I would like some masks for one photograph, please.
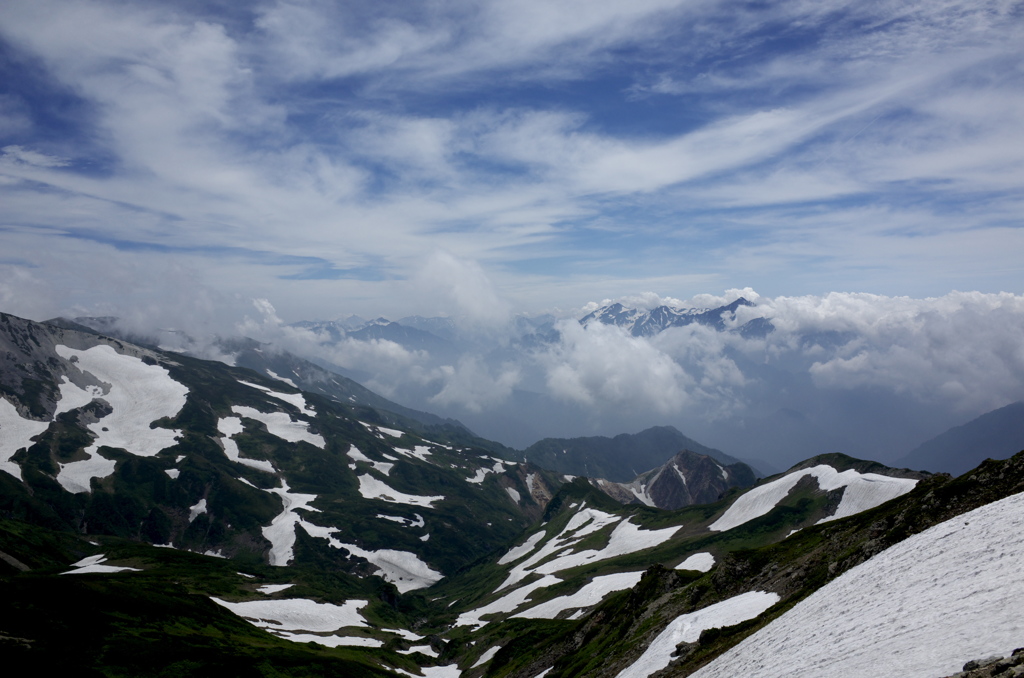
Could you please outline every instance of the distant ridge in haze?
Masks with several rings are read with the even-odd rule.
[[[952,428],[919,446],[898,461],[897,465],[936,472],[945,472],[960,475],[975,467],[986,458],[1005,459],[1024,449],[1024,402],[1019,401],[980,416],[966,424]]]
[[[606,479],[613,482],[626,483],[632,482],[637,476],[666,463],[678,452],[685,450],[708,456],[728,466],[741,461],[719,450],[708,447],[686,436],[672,426],[655,426],[635,434],[621,434],[611,438],[600,436],[572,438],[546,438],[528,447],[523,454],[526,459],[540,466],[560,473]]]

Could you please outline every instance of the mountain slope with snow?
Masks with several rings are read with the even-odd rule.
[[[994,502],[944,522],[899,543],[827,584],[782,616],[695,674],[695,678],[721,678],[739,675],[756,678],[840,675],[849,678],[930,678],[956,673],[969,659],[1000,653],[1007,655],[1024,640],[1024,522],[1024,492]]]

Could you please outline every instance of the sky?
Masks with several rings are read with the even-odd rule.
[[[1024,12],[1019,2],[730,2],[665,0],[473,2],[143,2],[7,0],[0,9],[0,300],[8,311],[38,317],[71,311],[93,313],[174,302],[189,293],[214,315],[268,298],[284,319],[472,313],[495,298],[513,312],[577,308],[590,301],[650,291],[679,298],[749,286],[768,296],[858,292],[926,298],[955,290],[1020,292],[1024,171]]]
[[[1024,4],[1007,1],[747,2],[704,0],[343,1],[177,2],[6,0],[0,4],[0,310],[38,320],[60,315],[116,315],[143,327],[179,328],[198,334],[242,332],[365,369],[370,386],[414,405],[472,419],[496,437],[531,420],[531,434],[638,430],[642,423],[678,423],[713,434],[722,421],[766,421],[783,409],[855,430],[855,412],[889,433],[913,420],[913,435],[877,437],[888,448],[1023,397],[1024,220]],[[515,314],[549,312],[568,320],[608,300],[710,306],[744,295],[778,330],[761,345],[692,330],[643,341],[609,329],[562,324],[560,343],[531,354],[469,348],[451,360],[388,343],[330,345],[286,329],[298,320],[411,315],[456,317],[465,333],[499,342]],[[544,397],[501,425],[480,417],[510,405],[524,390]],[[766,429],[751,424],[747,438],[722,444],[749,449]],[[772,397],[784,383],[790,400]]]

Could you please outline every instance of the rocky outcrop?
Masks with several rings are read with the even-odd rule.
[[[947,678],[987,678],[998,676],[1005,678],[1024,676],[1024,648],[1018,648],[1008,657],[997,655],[982,659],[971,660],[965,664],[962,671]]]
[[[665,464],[640,475],[630,483],[617,483],[601,479],[591,481],[597,488],[624,504],[639,503],[665,509],[676,509],[692,505],[716,502],[732,487],[749,487],[755,483],[755,474],[746,464],[740,463],[725,465],[708,456],[685,450],[678,453]]]

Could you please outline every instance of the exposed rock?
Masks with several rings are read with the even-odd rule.
[[[670,510],[692,505],[715,502],[732,487],[747,487],[754,484],[755,475],[748,465],[741,463],[725,465],[709,456],[685,450],[678,453],[664,465],[639,475],[631,483],[617,483],[601,479],[591,480],[593,485],[623,504],[644,504]]]

